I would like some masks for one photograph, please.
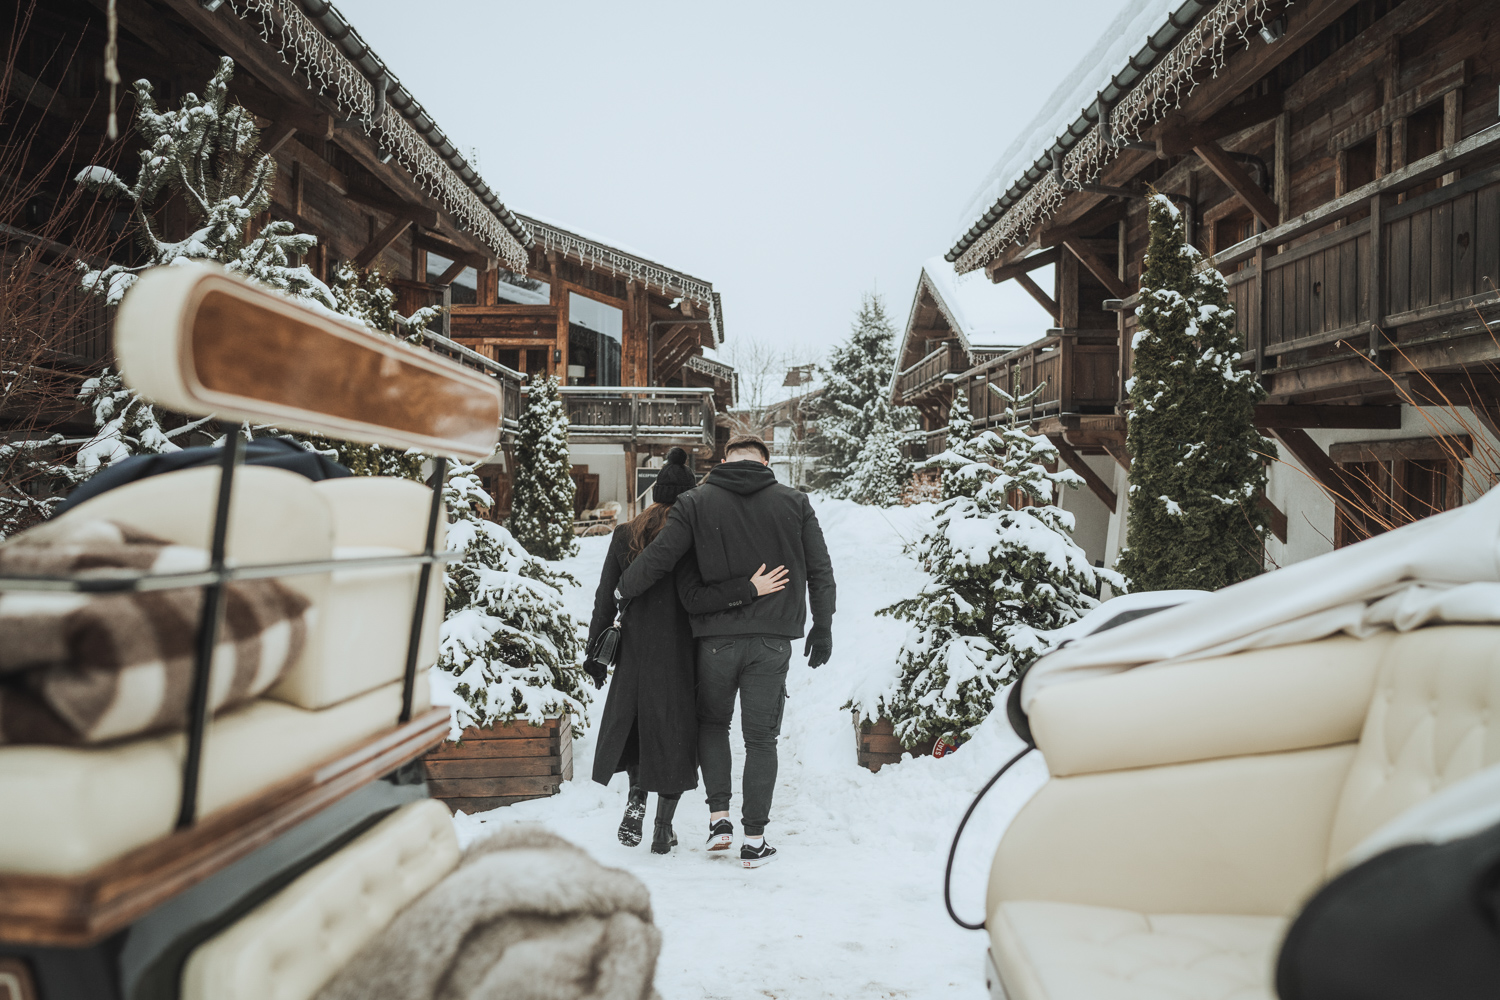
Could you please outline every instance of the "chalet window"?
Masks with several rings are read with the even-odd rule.
[[[1335,519],[1335,547],[1342,547],[1457,506],[1463,502],[1463,459],[1470,455],[1470,440],[1466,434],[1447,437],[1335,444],[1330,450],[1330,457],[1343,472],[1353,497],[1350,511],[1338,510]]]
[[[478,274],[474,267],[464,267],[451,281],[451,303],[455,305],[471,305],[477,303]],[[441,283],[440,279],[451,270],[455,262],[438,254],[429,251],[426,255],[426,278],[429,283]]]
[[[1352,146],[1345,151],[1345,176],[1342,188],[1345,193],[1377,180],[1377,154],[1378,136],[1372,135],[1364,140]]]
[[[601,386],[620,386],[623,325],[623,313],[620,309],[569,292],[569,350],[567,380],[568,385]]]

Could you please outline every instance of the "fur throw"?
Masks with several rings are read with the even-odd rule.
[[[8,592],[0,596],[0,743],[87,744],[185,727],[203,597],[202,587],[130,593]],[[224,621],[213,660],[209,707],[217,713],[255,697],[272,685],[301,652],[308,632],[309,601],[274,580],[233,582],[228,586]],[[157,574],[203,571],[209,559],[205,550],[173,544],[110,521],[84,521],[40,536],[24,533],[0,547],[0,576],[107,576],[125,571]]]
[[[662,937],[654,927],[647,888],[630,873],[598,865],[587,853],[540,827],[516,824],[470,846],[459,868],[410,906],[368,944],[319,992],[317,1000],[602,1000],[660,1000],[652,984]]]

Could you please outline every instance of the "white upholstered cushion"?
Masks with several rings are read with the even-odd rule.
[[[403,677],[419,575],[419,567],[335,571],[307,653],[271,691],[269,695],[309,709],[323,708]],[[355,558],[419,553],[423,550],[432,494],[429,488],[408,480],[379,477],[355,477],[319,482],[313,490],[331,509],[335,558]],[[441,566],[435,566],[431,577],[418,662],[419,671],[435,663],[445,589]],[[440,551],[444,543],[445,518],[439,522],[436,544]]]
[[[102,747],[0,746],[0,871],[45,875],[77,875],[172,831],[180,794],[184,736],[175,734]],[[214,719],[208,728],[202,772],[200,815],[207,815],[259,792],[395,723],[400,709],[401,685],[397,682],[319,712],[308,711],[265,698]],[[414,701],[419,707],[429,703],[423,675]]]
[[[456,868],[461,853],[447,807],[429,798],[405,806],[301,876],[250,913],[194,950],[183,971],[182,1000],[308,1000],[366,943],[408,905]]]
[[[1365,837],[1412,805],[1500,760],[1500,625],[1445,625],[1394,635],[1377,685],[1350,774],[1340,796],[1328,851],[1328,871],[1337,871],[1345,854]]]
[[[1052,774],[1060,776],[1330,745],[1358,740],[1382,657],[1392,638],[1389,632],[1364,640],[1340,637],[1300,645],[1249,651],[1219,658],[1140,668],[1092,680],[1046,687],[1033,698],[1029,718],[1032,731]]]
[[[1274,1000],[1272,964],[1287,922],[1282,918],[1211,914],[1152,915],[1119,909],[1051,902],[1004,903],[990,924],[993,950],[1011,1000]]]

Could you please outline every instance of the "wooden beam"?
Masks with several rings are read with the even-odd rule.
[[[1352,516],[1360,516],[1355,503],[1359,493],[1354,484],[1305,431],[1298,428],[1274,427],[1268,429],[1298,461],[1317,484],[1324,490],[1339,509]]]
[[[1056,447],[1064,462],[1083,478],[1085,482],[1111,513],[1115,512],[1118,498],[1114,492],[1104,481],[1068,443],[1063,435],[1048,435],[1047,439]]]
[[[1155,136],[1159,153],[1169,156],[1180,156],[1191,152],[1196,145],[1205,141],[1216,141],[1226,136],[1277,117],[1283,110],[1283,99],[1281,93],[1271,93],[1223,108],[1203,121],[1193,122],[1182,112],[1173,112],[1149,131]]]
[[[1131,467],[1131,459],[1123,439],[1101,439],[1100,445],[1127,473]]]
[[[355,257],[352,263],[356,269],[365,269],[386,249],[405,233],[414,224],[410,213],[404,213],[395,218],[382,229],[375,236]]]
[[[1257,426],[1268,428],[1375,429],[1398,429],[1401,425],[1401,406],[1322,405],[1260,404],[1255,407],[1254,420]]]
[[[1255,183],[1243,167],[1214,140],[1203,140],[1193,147],[1194,151],[1255,215],[1268,229],[1279,224],[1279,210],[1274,202]]]
[[[438,278],[434,283],[440,285],[447,285],[452,283],[461,274],[463,270],[470,266],[465,260],[458,260],[449,266]]]
[[[1069,239],[1064,241],[1063,246],[1077,258],[1106,288],[1114,298],[1124,299],[1129,297],[1129,292],[1124,282],[1118,278],[1115,268],[1109,266],[1088,246],[1081,240]]]
[[[340,192],[350,200],[392,214],[409,213],[415,225],[425,230],[435,229],[439,224],[439,213],[434,209],[424,206],[413,205],[395,198],[383,196],[355,188],[349,188],[345,180],[346,189]],[[464,251],[455,246],[444,249],[439,247],[438,252],[446,256],[462,255]]]
[[[1051,247],[1016,262],[1001,266],[986,267],[990,280],[997,284],[1042,267],[1057,263],[1061,248]]]
[[[1030,294],[1048,313],[1055,324],[1060,322],[1059,316],[1060,312],[1058,304],[1025,273],[1019,273],[1014,276],[1016,283]]]
[[[1283,544],[1287,544],[1288,530],[1288,519],[1286,514],[1270,500],[1265,494],[1261,493],[1257,500],[1257,508],[1269,510],[1271,517],[1271,529],[1274,536]]]

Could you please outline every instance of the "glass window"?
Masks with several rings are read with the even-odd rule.
[[[451,282],[451,303],[456,304],[475,304],[477,300],[477,271],[472,267],[464,267]],[[436,283],[456,262],[441,255],[428,251],[426,255],[426,280],[430,283]]]
[[[499,269],[497,285],[497,300],[502,303],[526,305],[550,305],[550,283],[529,278],[504,269]]]
[[[619,386],[620,382],[623,314],[621,310],[570,292],[569,297],[569,352],[567,385]]]

